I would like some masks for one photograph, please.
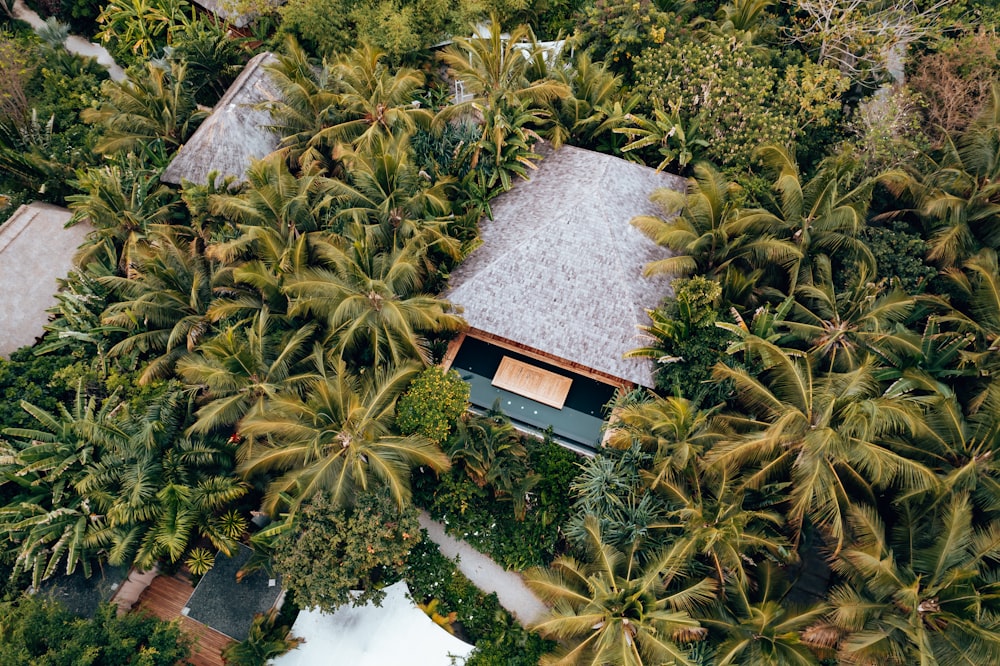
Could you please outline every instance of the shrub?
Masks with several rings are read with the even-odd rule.
[[[468,407],[470,388],[453,369],[445,373],[439,366],[431,366],[415,378],[405,394],[400,398],[397,408],[397,424],[404,435],[420,434],[437,444],[444,442],[452,430],[456,421]]]

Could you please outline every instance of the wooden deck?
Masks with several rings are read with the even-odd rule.
[[[229,637],[183,615],[182,611],[195,590],[188,576],[183,572],[172,576],[161,575],[156,577],[142,594],[135,607],[138,612],[145,612],[165,621],[179,620],[180,628],[193,640],[192,655],[188,660],[192,666],[225,666],[221,653],[233,640]]]
[[[508,356],[503,356],[492,381],[493,385],[557,409],[562,409],[572,384],[572,379],[517,360]]]

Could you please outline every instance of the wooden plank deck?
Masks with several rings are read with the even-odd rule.
[[[571,386],[572,379],[517,360],[508,356],[503,356],[492,381],[493,385],[555,408],[562,409]]]
[[[225,666],[221,653],[233,640],[225,635],[183,615],[182,611],[187,604],[194,590],[189,577],[183,572],[172,576],[159,575],[155,578],[141,595],[135,607],[137,612],[145,612],[165,621],[179,620],[180,628],[193,640],[192,653],[189,661],[192,666]]]

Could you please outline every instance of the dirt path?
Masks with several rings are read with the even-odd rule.
[[[125,72],[114,60],[110,54],[103,46],[89,41],[77,35],[70,35],[64,43],[65,50],[78,55],[96,58],[97,62],[108,69],[110,77],[117,82],[125,79]],[[15,0],[14,9],[14,16],[30,24],[36,32],[46,25],[44,21],[36,12],[27,7],[23,0]]]
[[[446,534],[443,525],[431,519],[428,514],[422,512],[419,519],[422,527],[427,530],[429,538],[437,544],[444,555],[450,558],[458,557],[458,568],[472,583],[485,592],[495,592],[502,606],[511,613],[523,624],[528,625],[540,619],[548,608],[530,591],[519,574],[505,570],[485,555],[476,550],[469,545]]]

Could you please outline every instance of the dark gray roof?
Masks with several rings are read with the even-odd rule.
[[[254,615],[265,612],[274,606],[281,592],[280,580],[275,579],[274,584],[270,586],[270,576],[263,571],[259,570],[237,582],[236,575],[252,556],[251,548],[241,545],[232,558],[221,553],[217,554],[213,568],[202,578],[188,602],[188,617],[197,621],[238,641],[246,640]]]
[[[463,315],[471,327],[624,380],[653,387],[652,367],[647,359],[623,359],[625,353],[642,345],[636,326],[649,322],[644,309],[655,307],[668,293],[669,279],[663,276],[651,279],[641,276],[645,264],[669,255],[629,223],[635,215],[659,214],[658,208],[647,199],[654,190],[664,187],[684,190],[685,180],[622,159],[569,146],[548,153],[526,183],[522,180],[492,202],[493,220],[485,219],[479,224],[482,243],[452,274],[447,298],[464,308]]]
[[[92,617],[101,603],[110,601],[117,590],[127,577],[130,569],[126,566],[115,566],[95,564],[90,579],[84,576],[82,569],[78,568],[73,575],[68,576],[64,574],[59,575],[42,582],[39,594],[58,602],[72,613],[85,617]]]
[[[269,112],[254,108],[256,104],[277,99],[278,91],[264,66],[277,60],[271,53],[262,53],[251,59],[243,71],[214,108],[211,114],[181,148],[161,175],[163,182],[179,184],[184,180],[199,184],[207,183],[209,172],[218,171],[221,176],[235,176],[242,181],[253,159],[261,159],[276,149],[281,138],[268,127],[272,121]]]

